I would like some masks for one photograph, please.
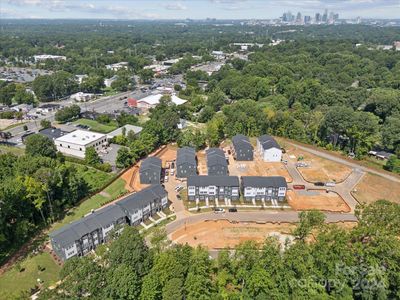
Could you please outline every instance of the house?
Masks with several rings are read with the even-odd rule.
[[[77,92],[77,93],[70,95],[70,99],[73,100],[80,102],[84,102],[89,101],[92,97],[93,99],[94,95],[93,93],[89,93]]]
[[[106,65],[106,69],[114,71],[117,71],[121,69],[126,69],[128,66],[128,62],[121,62],[117,63],[108,65]]]
[[[128,124],[125,125],[115,130],[108,133],[107,136],[110,140],[111,139],[117,136],[122,135],[124,134],[124,130],[126,135],[130,132],[134,132],[132,133],[136,136],[139,135],[142,130],[142,127],[137,126]]]
[[[188,196],[188,200],[193,201],[197,201],[220,200],[224,200],[226,204],[231,200],[238,200],[240,196],[239,195],[240,186],[239,183],[239,178],[236,176],[210,176],[208,175],[198,176],[197,175],[188,177],[187,184]]]
[[[47,113],[51,112],[56,111],[62,108],[62,106],[58,104],[42,104],[44,105],[40,105],[36,110],[38,112],[43,113]]]
[[[83,80],[89,77],[87,76],[89,75],[84,74],[82,75],[75,75],[76,80],[80,86],[81,83],[82,85]]]
[[[64,131],[60,129],[51,127],[52,128],[45,128],[38,131],[38,134],[45,136],[52,140],[54,140],[68,133],[69,132]]]
[[[44,61],[49,60],[53,60],[57,61],[66,60],[66,58],[65,56],[53,55],[49,55],[43,54],[45,55],[35,55],[34,58],[35,63]]]
[[[128,98],[127,102],[127,106],[131,108],[136,108],[138,104],[136,99],[132,98]]]
[[[177,150],[176,169],[176,177],[181,178],[188,178],[189,176],[193,176],[197,174],[197,165],[195,149],[190,147],[182,147],[184,148],[180,148]]]
[[[228,166],[224,151],[218,148],[210,148],[206,150],[207,163],[208,175],[228,175]]]
[[[67,155],[75,156],[80,158],[84,158],[86,150],[90,147],[94,147],[97,152],[105,148],[108,144],[107,140],[107,136],[104,134],[93,132],[81,130],[76,130],[72,132],[59,137],[54,140],[57,150]]]
[[[150,95],[137,101],[137,107],[144,110],[148,110],[157,106],[160,102],[160,100],[163,96],[163,94],[153,94],[155,95]],[[184,100],[178,97],[174,94],[172,94],[171,97],[171,102],[175,104],[176,105],[181,105],[187,102],[187,100]]]
[[[160,184],[161,179],[162,163],[161,159],[157,157],[148,157],[142,161],[139,171],[140,177],[140,183],[143,184]]]
[[[268,135],[261,135],[257,140],[257,149],[262,159],[267,162],[280,162],[282,157],[282,150],[281,148],[274,138]]]
[[[152,185],[136,193],[132,194],[116,203],[125,213],[128,218],[129,222],[132,226],[137,225],[146,220],[151,216],[164,209],[168,206],[168,199],[166,190],[159,184],[155,184],[157,185]]]
[[[218,60],[222,60],[226,58],[226,56],[224,52],[222,51],[212,51],[211,55],[216,59]]]
[[[118,79],[118,75],[115,75],[110,78],[104,79],[104,85],[107,87],[111,87],[112,83],[116,80]]]
[[[389,158],[395,154],[384,151],[369,151],[368,154],[374,156],[378,159],[385,160],[389,159]]]
[[[287,184],[285,178],[281,176],[242,176],[242,184],[243,194],[244,200],[249,201],[258,201],[256,200],[269,201],[274,200],[278,201],[282,201],[286,198]]]
[[[232,137],[233,153],[234,158],[238,161],[252,161],[253,159],[253,148],[250,142],[249,138],[241,134],[238,134]]]
[[[127,220],[125,212],[118,206],[113,204],[90,214],[79,220],[69,224],[56,231],[49,234],[52,248],[57,255],[64,261],[75,256],[82,256],[88,253],[99,245],[107,241],[110,237],[112,229],[122,228],[123,225],[127,224]]]

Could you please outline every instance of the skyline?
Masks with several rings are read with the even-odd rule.
[[[20,19],[26,18],[31,19],[150,19],[204,19],[208,18],[227,19],[276,19],[282,16],[282,13],[289,10],[293,13],[300,12],[304,15],[313,15],[317,12],[322,12],[326,9],[340,14],[341,18],[349,19],[358,17],[369,18],[389,19],[400,18],[400,0],[306,0],[302,1],[288,0],[185,0],[178,1],[158,0],[118,0],[114,1],[98,0],[71,0],[67,1],[61,0],[0,0],[0,18],[5,19],[15,18]]]

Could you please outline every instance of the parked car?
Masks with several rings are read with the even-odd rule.
[[[325,186],[330,187],[335,187],[336,185],[336,183],[334,182],[327,182],[325,185]]]
[[[179,185],[175,187],[175,192],[177,192],[177,193],[181,191],[183,188],[183,186],[181,185]]]
[[[293,185],[293,189],[297,190],[301,190],[305,189],[305,185]]]
[[[226,211],[224,209],[220,207],[216,207],[214,210],[214,213],[223,213]]]
[[[325,186],[325,183],[323,182],[315,182],[314,185],[317,186]]]
[[[168,182],[169,177],[168,176],[167,174],[164,178],[164,182]]]
[[[174,176],[174,169],[171,169],[170,175],[173,176]]]
[[[229,210],[227,211],[232,212],[237,212],[237,208],[229,208]]]
[[[176,196],[178,200],[181,200],[181,196],[179,194]]]

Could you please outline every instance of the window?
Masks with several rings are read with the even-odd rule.
[[[60,143],[61,148],[62,146],[62,144]]]
[[[70,148],[70,145],[68,145],[68,148]]]
[[[82,151],[82,148],[79,148],[80,151]]]

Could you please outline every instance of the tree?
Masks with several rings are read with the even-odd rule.
[[[150,83],[154,76],[154,72],[150,69],[143,69],[139,74],[140,79],[142,83]]]
[[[55,158],[56,156],[57,150],[55,145],[53,141],[47,137],[39,134],[34,134],[27,137],[25,143],[26,146],[25,151],[26,155],[35,156],[42,156],[46,157]]]
[[[392,151],[400,150],[400,118],[392,117],[388,117],[382,127],[382,139],[383,147]]]
[[[83,92],[94,93],[100,93],[103,88],[105,87],[104,82],[104,78],[101,76],[91,76],[84,78],[80,86],[80,87]]]
[[[43,129],[50,128],[51,128],[51,122],[49,120],[43,119],[40,121],[40,125]]]
[[[400,157],[399,159],[396,155],[392,155],[387,161],[385,166],[384,168],[389,171],[400,174]]]
[[[16,91],[14,98],[14,102],[15,101],[19,104],[25,103],[26,104],[30,104],[34,103],[34,97],[32,93],[31,92],[27,92],[24,86],[20,85],[21,86],[17,86]]]
[[[78,105],[74,104],[73,105],[66,107],[63,108],[57,111],[55,115],[55,120],[59,122],[66,122],[74,118],[78,117],[81,111],[80,107]]]
[[[101,164],[102,161],[101,160],[95,148],[93,147],[87,147],[85,153],[85,163],[91,166],[95,166]]]
[[[126,168],[130,166],[133,162],[133,158],[128,148],[124,147],[123,147],[118,150],[117,155],[116,162],[116,166],[119,168]]]
[[[298,239],[303,240],[310,234],[313,229],[322,225],[324,221],[325,217],[324,214],[318,211],[307,211],[303,212],[299,213],[300,222],[298,226],[296,228],[293,233]]]
[[[12,104],[12,100],[16,93],[16,85],[13,83],[9,84],[8,84],[0,89],[0,102],[5,105],[10,105]]]
[[[122,264],[110,269],[107,274],[105,295],[111,299],[138,299],[140,294],[141,286],[141,282],[140,278],[138,278],[136,273],[131,271],[133,270],[127,265]]]

